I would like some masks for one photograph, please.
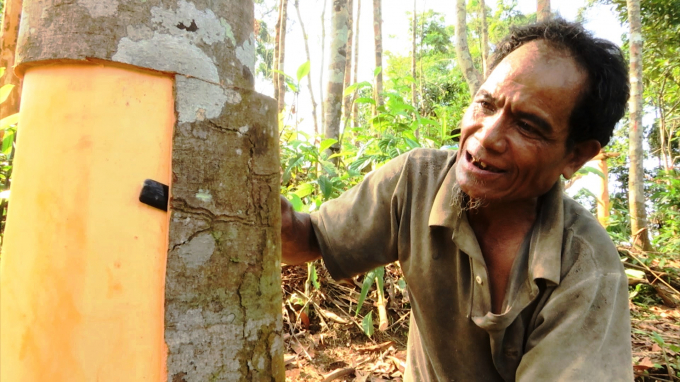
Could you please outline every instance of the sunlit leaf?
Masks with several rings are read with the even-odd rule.
[[[314,192],[314,185],[311,183],[305,183],[301,185],[300,185],[296,191],[294,192],[298,197],[303,198],[307,196],[308,196]]]
[[[370,271],[365,275],[360,295],[357,303],[357,307],[355,313],[355,317],[359,312],[371,287],[373,284],[375,279],[375,275],[374,271]]]
[[[0,67],[0,78],[4,76],[6,68],[2,67]]]
[[[326,139],[321,142],[319,148],[319,152],[322,152],[326,150],[332,146],[334,144],[338,142],[336,139],[328,138],[330,139]]]
[[[605,178],[605,176],[603,172],[596,168],[589,166],[587,166],[582,168],[577,171],[577,174],[586,175],[589,173],[592,173],[597,175],[601,177],[601,178]]]
[[[371,104],[375,105],[377,103],[371,98],[364,97],[360,97],[353,101],[357,104]]]
[[[309,74],[310,70],[310,61],[308,61],[300,65],[300,66],[297,71],[297,79],[299,83],[303,78]]]
[[[304,206],[302,201],[300,197],[296,194],[292,193],[294,194],[290,194],[290,201],[295,211],[300,212],[301,212]]]
[[[315,264],[314,262],[309,262],[308,265],[308,277],[311,282],[311,283],[318,291],[320,288],[320,284],[318,280],[318,276],[316,271]]]
[[[11,84],[6,84],[0,88],[0,103],[4,103],[11,93],[15,85]]]
[[[333,185],[329,178],[324,175],[321,175],[317,180],[317,182],[324,198],[325,199],[329,199],[332,194],[333,190]]]
[[[1,150],[4,155],[10,155],[13,144],[15,133],[15,131],[10,129],[11,130],[6,130],[5,134],[2,141],[2,150]]]
[[[0,120],[0,130],[5,130],[10,127],[17,124],[19,120],[19,113],[15,113]]]
[[[376,67],[374,71],[374,77],[377,77],[382,71],[382,67]]]

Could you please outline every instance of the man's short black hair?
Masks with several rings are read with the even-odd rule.
[[[627,65],[621,49],[609,41],[593,37],[581,24],[569,22],[559,18],[532,24],[512,28],[509,35],[497,44],[490,65],[490,72],[509,54],[526,43],[536,40],[542,40],[552,46],[569,54],[587,74],[587,83],[572,112],[569,123],[570,130],[567,142],[568,147],[576,143],[592,139],[598,140],[603,147],[607,144],[612,136],[615,125],[624,116],[630,92]]]

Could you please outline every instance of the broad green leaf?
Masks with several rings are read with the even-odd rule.
[[[8,98],[14,87],[14,85],[12,84],[6,84],[0,88],[0,103],[1,103],[5,102],[7,98]]]
[[[12,126],[17,124],[19,119],[19,113],[15,113],[0,120],[0,130],[5,130]]]
[[[317,180],[317,182],[325,200],[329,199],[332,194],[333,190],[333,185],[329,178],[324,175],[321,175]]]
[[[382,67],[376,67],[376,69],[374,71],[374,77],[377,77],[382,71]]]
[[[356,309],[355,316],[357,316],[359,312],[372,285],[375,279],[375,275],[374,271],[370,271],[365,275],[361,291],[360,296],[358,300]]]
[[[308,61],[300,65],[300,66],[297,71],[297,78],[298,82],[300,82],[302,78],[303,78],[309,74],[310,70],[310,61]]]
[[[377,103],[372,98],[364,97],[360,97],[353,101],[357,104],[370,104],[374,105]]]
[[[7,130],[6,131],[2,141],[2,150],[1,150],[3,154],[9,156],[12,148],[15,135],[15,131],[11,129]]]
[[[397,283],[398,288],[403,292],[406,289],[407,285],[403,277],[399,279]]]
[[[295,211],[299,212],[302,211],[303,206],[304,206],[302,201],[300,197],[296,194],[291,194],[290,197],[290,201]]]
[[[307,196],[308,196],[314,192],[314,185],[311,183],[305,183],[301,185],[300,185],[296,191],[294,192],[298,197],[303,198]]]
[[[586,166],[577,171],[577,174],[585,175],[589,173],[592,173],[597,175],[603,178],[605,177],[603,172],[598,169],[591,166]]]
[[[665,344],[665,342],[661,336],[657,333],[656,332],[652,332],[651,335],[652,339],[660,346],[664,346]]]
[[[417,142],[408,138],[404,138],[405,141],[408,146],[412,149],[413,149],[421,147],[421,145]]]
[[[373,335],[374,331],[373,319],[372,315],[372,311],[371,311],[363,318],[362,323],[362,328],[365,334],[370,337]]]
[[[319,148],[319,152],[322,152],[326,150],[332,146],[334,144],[338,142],[336,139],[328,138],[330,139],[326,139],[321,142]]]
[[[383,294],[384,286],[384,278],[385,270],[384,266],[383,266],[376,268],[374,271],[377,283],[377,286],[379,293]]]

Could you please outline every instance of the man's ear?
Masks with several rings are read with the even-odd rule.
[[[568,161],[563,170],[562,174],[566,179],[570,179],[576,171],[578,171],[583,165],[594,157],[600,152],[601,148],[599,141],[593,139],[578,143],[575,144],[567,155],[568,157]]]

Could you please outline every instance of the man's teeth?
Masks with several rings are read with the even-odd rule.
[[[478,158],[472,157],[473,161],[473,164],[477,166],[479,168],[485,170],[496,172],[498,172],[498,169],[492,168],[487,164]]]

